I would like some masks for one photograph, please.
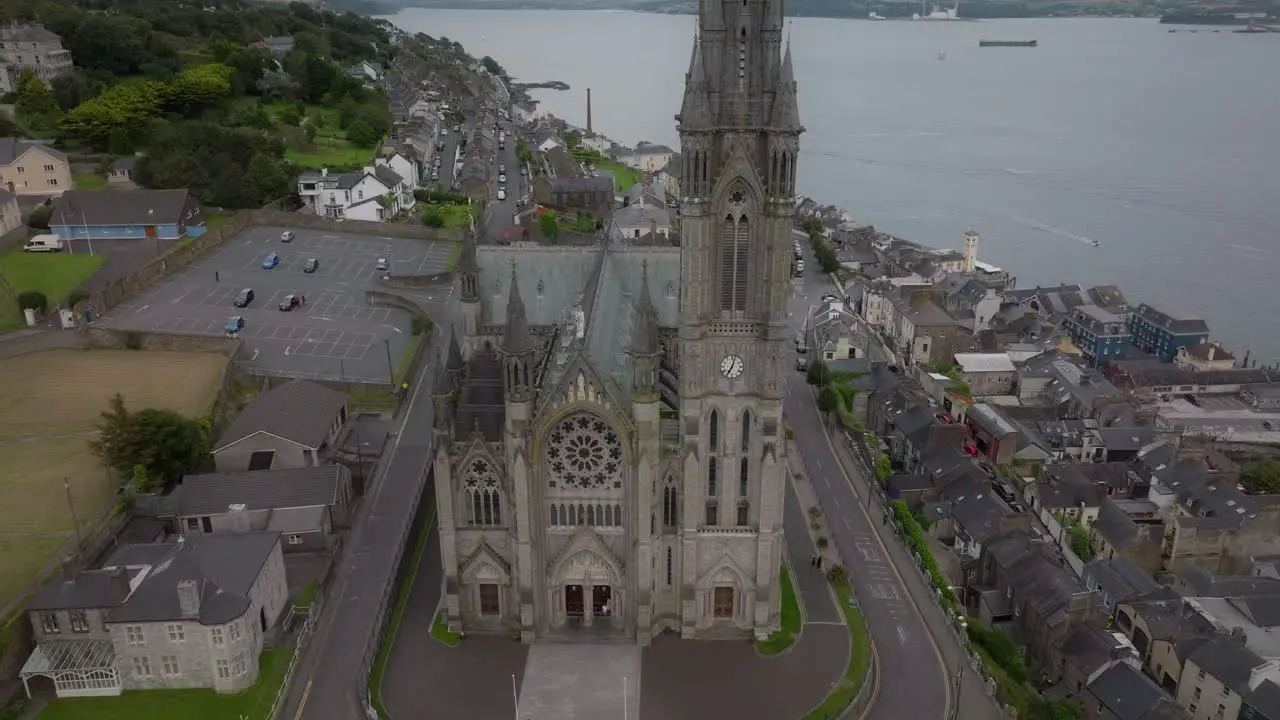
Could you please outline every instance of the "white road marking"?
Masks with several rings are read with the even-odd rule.
[[[288,345],[286,345],[284,349],[284,355],[286,356],[290,356],[291,354],[292,346]]]
[[[838,499],[838,498],[833,497],[832,500],[836,507],[839,508],[840,506]]]
[[[135,313],[140,313],[146,310],[150,307],[149,304],[148,305],[144,305],[139,308],[135,309]]]
[[[402,330],[394,326],[384,324],[380,327],[385,327],[395,331],[395,332],[400,333],[402,334]]]
[[[852,529],[852,526],[848,517],[846,515],[843,519],[846,526],[846,528]]]

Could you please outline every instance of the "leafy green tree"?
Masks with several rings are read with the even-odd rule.
[[[198,468],[209,451],[209,439],[206,427],[199,421],[186,418],[171,410],[148,408],[136,411],[127,410],[122,395],[117,394],[110,400],[108,410],[102,414],[99,437],[90,446],[107,465],[122,475],[136,476],[135,466],[143,467],[148,487],[138,489],[153,491],[164,489],[178,482],[184,475]]]
[[[582,137],[580,133],[576,131],[568,131],[563,134],[563,139],[567,147],[571,150],[579,148],[581,144]]]
[[[29,215],[27,221],[27,225],[34,229],[49,230],[49,222],[52,212],[52,207],[49,205],[40,205],[33,210]]]
[[[539,228],[543,236],[553,242],[557,239],[560,233],[560,228],[558,219],[554,213],[546,212],[541,214],[539,221]]]
[[[888,455],[882,453],[876,456],[874,464],[874,471],[877,478],[881,484],[885,483],[893,474],[892,463]]]
[[[159,49],[163,51],[168,48],[153,48],[148,45],[152,35],[150,23],[142,19],[121,14],[85,14],[71,34],[64,37],[65,45],[75,59],[77,66],[87,69],[102,69],[117,77],[138,74],[147,63],[154,63],[158,58],[153,51]]]
[[[1241,483],[1249,492],[1269,494],[1280,493],[1280,461],[1272,459],[1263,460],[1247,463],[1241,468]]]
[[[351,124],[346,130],[346,137],[348,141],[359,147],[366,148],[371,147],[382,139],[384,133],[362,116]]]
[[[806,375],[806,382],[812,386],[825,386],[831,381],[831,373],[829,367],[821,360],[814,360],[809,366]]]
[[[266,69],[256,84],[257,90],[266,98],[274,100],[282,100],[292,98],[300,89],[300,85],[294,77],[285,71],[276,69]]]
[[[101,73],[93,74],[78,69],[65,73],[52,80],[52,90],[62,111],[68,111],[82,103],[100,94],[110,78],[104,79],[100,77]]]
[[[185,69],[165,87],[165,105],[181,112],[188,113],[204,108],[230,96],[234,71],[229,66],[222,64],[205,64]]]
[[[819,393],[817,401],[818,408],[822,413],[827,414],[835,412],[839,406],[839,397],[832,385],[828,384],[823,386]]]
[[[298,126],[302,123],[304,116],[303,111],[294,105],[289,105],[279,112],[279,119],[281,124],[286,127],[291,127]]]
[[[20,72],[16,83],[14,103],[19,118],[33,129],[40,131],[50,130],[56,127],[62,111],[55,94],[46,87],[32,68],[23,68]]]
[[[290,170],[283,157],[284,146],[278,137],[250,128],[228,127],[215,122],[185,121],[169,125],[156,135],[146,156],[139,160],[135,176],[141,186],[151,188],[190,188],[204,203],[234,208],[256,207],[289,195],[293,188]]]
[[[307,56],[301,61],[301,66],[290,71],[298,85],[300,97],[313,105],[321,103],[339,74],[337,68],[323,57],[313,56]]]
[[[505,77],[507,73],[498,62],[491,57],[486,55],[480,61],[483,67],[490,73],[496,76]]]
[[[436,207],[429,207],[421,214],[421,220],[424,226],[435,228],[441,228],[445,226],[446,222],[441,212]]]
[[[159,114],[166,85],[155,81],[135,81],[109,88],[97,97],[82,103],[64,117],[61,126],[64,133],[101,147],[116,131],[145,124]]]

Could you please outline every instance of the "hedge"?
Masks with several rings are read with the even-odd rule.
[[[954,612],[956,611],[957,599],[949,583],[940,569],[928,545],[923,531],[904,501],[893,501],[892,506],[896,521],[906,537],[909,547],[920,557],[922,566],[928,574],[932,585],[941,595],[946,606]]]

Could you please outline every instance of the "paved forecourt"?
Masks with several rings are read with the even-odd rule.
[[[365,291],[380,288],[378,260],[386,260],[391,273],[402,275],[433,274],[446,270],[454,251],[455,244],[312,230],[294,230],[295,238],[286,244],[279,239],[284,228],[254,227],[234,237],[207,258],[113,310],[100,324],[127,330],[178,332],[221,336],[228,316],[241,315],[246,323],[240,334],[253,354],[249,365],[268,372],[320,379],[383,382],[398,368],[411,339],[409,314],[403,310],[370,305]],[[248,308],[233,307],[234,298],[247,287],[256,293]],[[305,302],[287,313],[278,308],[288,295],[296,295]],[[274,251],[281,259],[274,269],[262,268],[263,260]],[[303,273],[303,266],[312,257],[319,263],[315,273]]]

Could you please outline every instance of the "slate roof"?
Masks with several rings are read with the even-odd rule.
[[[61,41],[61,37],[39,24],[13,24],[6,26],[0,26],[0,41],[11,42],[37,42],[44,43]]]
[[[650,204],[632,204],[614,211],[612,218],[612,224],[616,227],[639,228],[649,228],[652,222],[657,224],[659,228],[668,228],[671,223],[670,213],[666,207]]]
[[[1174,335],[1193,334],[1207,334],[1209,329],[1206,321],[1201,318],[1190,316],[1181,316],[1147,303],[1141,303],[1134,312],[1134,317],[1145,321]]]
[[[72,190],[67,191],[53,201],[53,210],[50,220],[50,226],[114,226],[180,224],[184,221],[183,215],[189,199],[189,192],[184,189],[135,189],[108,192]]]
[[[1098,433],[1108,451],[1129,452],[1136,452],[1152,442],[1155,436],[1154,430],[1150,428],[1134,427],[1111,427],[1098,429]]]
[[[557,177],[551,181],[552,192],[589,192],[610,193],[614,192],[614,177],[610,174],[603,174],[590,177]]]
[[[1060,650],[1063,656],[1083,673],[1086,677],[1112,660],[1113,652],[1117,645],[1116,639],[1103,629],[1092,625],[1082,624],[1073,628],[1061,643]]]
[[[321,465],[316,467],[187,475],[173,492],[175,514],[179,516],[214,515],[226,513],[230,504],[245,504],[249,511],[331,505],[338,503],[342,486],[350,472],[344,467],[339,465]]]
[[[671,154],[675,151],[666,146],[657,144],[647,143],[640,143],[634,148],[633,155],[652,155]]]
[[[60,575],[53,577],[27,606],[27,610],[36,611],[74,609],[107,608],[117,606],[128,597],[130,590],[130,576],[124,568],[89,570],[77,573],[69,579]]]
[[[404,182],[404,178],[398,173],[390,167],[385,165],[375,165],[373,168],[373,175],[390,189],[394,189],[398,185]]]
[[[179,603],[178,583],[187,580],[196,582],[200,592],[199,622],[203,625],[221,625],[241,617],[251,606],[249,592],[279,542],[279,533],[233,533],[200,535],[174,542],[120,547],[108,562],[113,566],[151,565],[127,600],[109,612],[105,621],[112,623],[136,623],[184,620]]]
[[[1089,684],[1089,691],[1119,720],[1142,720],[1161,703],[1168,702],[1168,695],[1158,686],[1139,670],[1126,663],[1118,663],[1102,673]]]
[[[1280,686],[1269,679],[1261,683],[1244,698],[1244,702],[1265,717],[1271,719],[1280,718]]]
[[[1126,602],[1156,589],[1160,586],[1144,571],[1126,557],[1119,556],[1111,559],[1096,559],[1086,563],[1082,571],[1082,578],[1089,578],[1096,587],[1092,589],[1101,589],[1116,602]]]
[[[1014,602],[1024,602],[1036,610],[1039,616],[1050,626],[1056,625],[1065,620],[1072,598],[1088,591],[1081,585],[1074,572],[1060,564],[1061,558],[1050,559],[1046,555],[1047,551],[1029,553],[1013,564],[1009,571],[1009,585],[1014,588]]]
[[[215,445],[214,453],[257,432],[266,432],[313,449],[318,449],[342,408],[346,406],[346,397],[341,393],[308,380],[294,380],[267,391],[247,405],[229,426]]]
[[[1216,576],[1200,566],[1187,564],[1176,567],[1174,572],[1179,581],[1188,589],[1188,596],[1218,598],[1242,598],[1266,596],[1280,596],[1280,580],[1268,577],[1244,576]]]
[[[980,403],[970,406],[966,411],[966,418],[970,419],[997,438],[1001,438],[1017,432],[1013,424],[988,405]]]
[[[1253,670],[1267,661],[1235,639],[1223,637],[1214,637],[1199,645],[1186,656],[1184,660],[1190,660],[1239,694],[1246,696],[1249,692],[1249,681]]]
[[[1181,348],[1187,355],[1196,359],[1207,362],[1211,360],[1215,361],[1220,361],[1235,360],[1235,355],[1227,349],[1215,342],[1204,342]],[[1210,350],[1212,349],[1212,358],[1210,358]]]
[[[947,485],[942,491],[942,495],[950,504],[950,514],[954,521],[959,525],[978,543],[984,543],[1000,533],[1002,520],[1009,512],[1007,508],[994,494],[991,488],[971,477],[964,477]]]

